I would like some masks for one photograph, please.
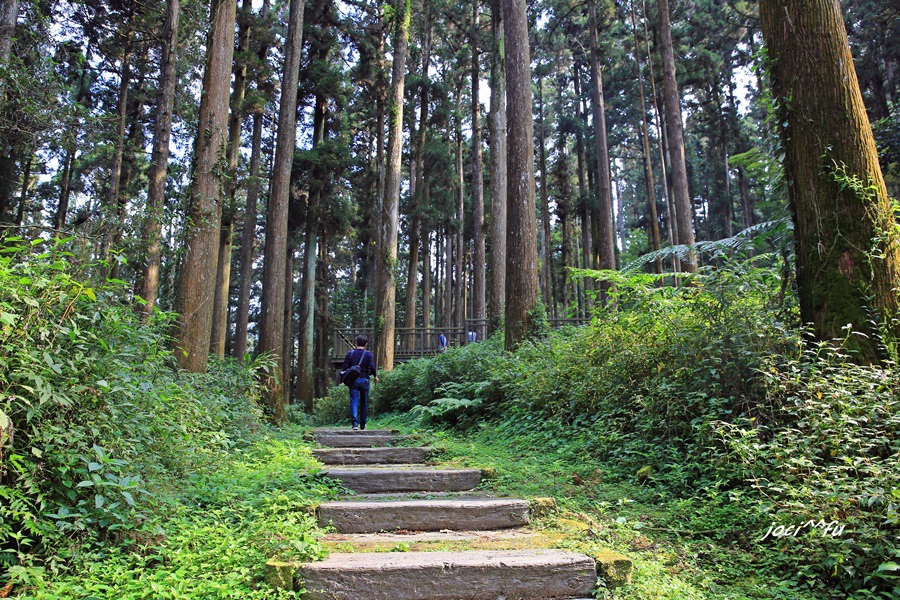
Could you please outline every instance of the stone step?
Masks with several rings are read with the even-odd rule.
[[[473,489],[481,483],[481,471],[476,469],[466,469],[444,470],[412,467],[411,468],[336,468],[323,471],[325,476],[340,480],[344,486],[358,493],[413,492],[444,492],[465,491]]]
[[[348,428],[317,428],[313,430],[314,435],[371,435],[392,436],[400,433],[396,430],[384,429],[367,429],[363,431],[355,430]]]
[[[390,446],[405,439],[405,436],[393,435],[373,435],[367,431],[363,432],[353,432],[353,435],[339,434],[315,434],[315,441],[322,446],[326,446],[334,448],[360,448],[381,447]]]
[[[416,500],[385,502],[327,502],[317,508],[317,520],[322,527],[330,525],[339,533],[371,533],[400,530],[421,531],[460,530],[458,531],[504,529],[524,526],[530,522],[530,506],[528,501],[513,499],[491,499],[487,500]]]
[[[527,550],[556,548],[558,543],[566,538],[564,533],[553,531],[536,531],[527,527],[513,529],[460,531],[444,530],[440,531],[414,532],[402,530],[386,533],[329,533],[322,538],[323,545],[330,552],[389,552],[402,550],[419,552],[444,551],[503,550]]]
[[[428,447],[377,447],[375,448],[341,448],[319,449],[313,450],[313,454],[318,460],[327,465],[364,465],[387,464],[411,464],[424,463],[430,451]]]
[[[584,598],[592,595],[597,578],[594,560],[586,556],[560,550],[529,550],[523,551],[420,552],[374,553],[353,554],[333,553],[325,561],[303,565],[297,570],[298,584],[307,590],[306,599],[356,600],[363,598],[377,600],[468,600]]]

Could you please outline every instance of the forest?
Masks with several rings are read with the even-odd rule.
[[[431,441],[450,461],[501,461],[494,491],[533,495],[543,486],[569,511],[593,522],[593,541],[635,554],[635,582],[623,590],[597,590],[598,598],[900,598],[900,203],[900,0],[406,0],[0,0],[0,598],[300,598],[265,588],[261,566],[273,556],[314,561],[327,555],[307,508],[340,493],[309,454],[312,427],[348,423],[346,389],[336,385],[336,371],[357,332],[368,333],[380,375],[372,404],[376,422]],[[841,523],[843,534],[760,540],[769,528],[808,520]]]

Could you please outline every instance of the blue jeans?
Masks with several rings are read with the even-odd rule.
[[[358,378],[349,388],[350,405],[352,425],[364,428],[366,424],[368,415],[368,407],[370,383],[368,378]]]

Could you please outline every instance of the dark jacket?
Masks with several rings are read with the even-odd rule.
[[[343,366],[343,370],[346,370],[362,361],[360,365],[362,378],[368,378],[376,374],[376,369],[373,354],[367,350],[357,348],[348,352],[344,360]]]

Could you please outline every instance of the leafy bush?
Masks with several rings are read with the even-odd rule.
[[[0,485],[0,564],[29,563],[38,555],[49,554],[50,561],[84,536],[104,536],[133,526],[147,517],[142,510],[151,495],[147,478],[166,475],[182,476],[207,464],[222,451],[235,447],[261,426],[253,373],[243,365],[229,361],[214,363],[207,375],[177,373],[166,335],[172,316],[159,313],[143,325],[130,306],[119,299],[128,297],[124,282],[112,281],[92,287],[83,282],[95,266],[76,271],[72,255],[55,246],[37,254],[6,244],[0,252]]]
[[[608,309],[599,309],[591,326],[524,343],[514,356],[504,354],[497,341],[469,346],[398,368],[388,380],[386,399],[394,410],[410,409],[433,422],[466,425],[489,414],[503,417],[489,427],[498,435],[516,431],[515,446],[534,444],[545,452],[562,453],[589,471],[598,463],[616,466],[603,472],[605,481],[633,480],[638,470],[663,494],[702,499],[703,509],[716,505],[715,530],[727,526],[741,532],[750,527],[836,521],[846,528],[842,536],[821,535],[821,530],[775,541],[763,548],[765,564],[777,569],[801,567],[797,584],[823,597],[892,597],[900,577],[900,464],[900,372],[894,364],[881,368],[853,365],[833,344],[809,347],[802,339],[794,297],[779,262],[765,255],[702,270],[681,288],[657,287],[658,276],[622,273],[602,274],[614,280],[618,288]]]
[[[342,385],[336,385],[329,388],[328,395],[323,398],[314,399],[313,418],[314,425],[326,425],[342,423],[349,423],[350,415],[348,388]],[[370,405],[373,399],[370,396]]]

